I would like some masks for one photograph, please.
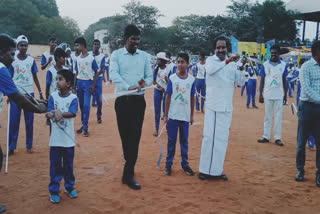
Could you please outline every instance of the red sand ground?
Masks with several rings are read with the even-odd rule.
[[[160,170],[156,166],[159,155],[159,146],[152,134],[154,129],[153,92],[149,90],[146,95],[147,104],[138,160],[136,166],[136,178],[142,185],[142,189],[138,191],[131,190],[125,185],[121,184],[121,179],[123,164],[122,150],[116,122],[113,101],[103,105],[103,122],[100,126],[96,121],[96,108],[91,109],[89,128],[91,137],[87,138],[77,135],[77,140],[88,153],[87,154],[76,148],[75,165],[76,188],[79,194],[78,199],[71,199],[61,192],[62,199],[60,205],[52,204],[49,200],[48,186],[49,180],[49,128],[45,124],[44,115],[36,115],[34,126],[34,154],[27,154],[25,147],[25,134],[24,123],[22,118],[18,146],[14,156],[9,158],[9,174],[1,173],[0,178],[0,204],[7,204],[8,213],[135,213],[286,213],[319,213],[320,207],[318,203],[320,189],[315,186],[315,152],[307,150],[306,173],[306,182],[298,183],[293,179],[296,173],[295,164],[297,117],[291,114],[289,106],[284,106],[283,135],[284,148],[277,146],[273,143],[261,145],[256,140],[262,136],[263,130],[264,106],[260,104],[258,109],[246,109],[245,104],[246,97],[240,97],[240,87],[235,90],[233,119],[225,165],[225,173],[229,176],[229,181],[200,181],[197,176],[191,177],[187,176],[180,168],[180,149],[178,143],[173,169],[173,173],[171,177],[164,175],[164,169],[166,150],[166,134],[161,138],[164,145],[164,153]],[[203,126],[203,114],[196,112],[195,117],[195,125],[191,126],[189,144],[189,156],[190,166],[198,172]],[[7,109],[5,104],[0,119],[2,126],[0,130],[0,143],[5,152],[6,144]],[[40,71],[39,75],[43,90],[45,86],[45,72]],[[104,86],[104,93],[113,93],[113,86]],[[78,113],[75,124],[75,128],[80,128],[80,117]],[[288,102],[294,102],[293,98]]]

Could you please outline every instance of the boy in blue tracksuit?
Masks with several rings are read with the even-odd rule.
[[[188,54],[184,53],[180,53],[178,56],[177,63],[178,69],[176,73],[171,75],[169,78],[167,89],[166,111],[165,115],[167,125],[168,133],[168,141],[166,163],[165,173],[170,176],[172,172],[171,168],[172,166],[176,148],[176,143],[178,131],[179,130],[181,153],[182,158],[181,165],[184,171],[189,175],[195,175],[189,165],[188,158],[188,147],[189,125],[193,123],[193,118],[195,98],[195,79],[192,75],[188,74],[187,70],[189,63],[189,58]]]
[[[257,77],[256,69],[251,69],[253,68],[249,67],[248,70],[249,77],[247,85],[248,90],[247,91],[247,105],[246,103],[247,108],[249,108],[251,101],[252,103],[252,107],[255,108],[259,108],[256,106],[255,99],[256,95]]]
[[[199,57],[200,62],[197,63],[197,70],[195,74],[196,80],[196,93],[197,91],[196,100],[196,110],[199,111],[200,111],[199,99],[199,95],[201,95],[201,111],[203,114],[204,110],[204,106],[206,93],[205,80],[206,71],[205,68],[205,56],[202,52]]]
[[[96,86],[98,74],[98,66],[94,57],[87,52],[86,45],[86,40],[82,37],[75,40],[75,44],[81,53],[80,56],[77,57],[75,65],[76,77],[76,84],[75,82],[81,112],[81,118],[82,124],[81,128],[77,130],[78,135],[79,134],[83,133],[83,136],[88,137],[89,135],[88,128],[88,124],[90,112],[91,95],[94,93]]]
[[[167,63],[169,60],[166,56],[165,52],[161,52],[157,54],[157,65],[154,70],[153,77],[154,82],[153,82],[156,87],[154,90],[154,100],[155,120],[155,131],[153,134],[154,136],[158,136],[160,122],[161,110],[161,106],[163,106],[163,114],[165,113],[164,110],[166,96],[165,91],[167,86],[168,80],[168,76],[170,71],[168,66]]]
[[[40,94],[40,99],[43,99],[43,97],[41,89],[37,75],[38,69],[35,61],[32,57],[27,54],[28,46],[28,40],[26,36],[22,35],[17,38],[17,46],[19,53],[15,57],[15,59],[10,68],[11,75],[13,80],[15,84],[18,88],[20,93],[25,94],[29,94],[34,97],[34,91],[33,84],[34,82]],[[15,102],[11,101],[10,115],[9,138],[9,155],[13,155],[15,150],[17,146],[17,142],[19,133],[20,120],[21,114],[21,109]],[[29,112],[24,110],[25,125],[26,131],[26,147],[28,153],[32,153],[33,137],[33,130],[34,112]]]
[[[100,70],[99,70],[97,82],[96,89],[92,97],[92,106],[97,106],[97,120],[100,125],[102,122],[101,116],[102,118],[102,99],[103,81],[105,69],[105,55],[99,51],[101,46],[101,44],[99,40],[95,39],[93,43],[93,51],[89,53],[92,54],[94,57]]]
[[[59,194],[60,190],[60,183],[63,177],[65,182],[64,184],[65,192],[72,198],[76,198],[78,195],[74,187],[75,181],[75,177],[73,172],[74,150],[75,145],[74,122],[78,107],[78,100],[76,95],[71,92],[73,83],[73,73],[65,69],[58,71],[56,78],[56,83],[58,90],[52,93],[49,98],[47,118],[51,120],[50,152],[50,185],[49,183],[50,201],[53,203],[60,203],[60,198]]]

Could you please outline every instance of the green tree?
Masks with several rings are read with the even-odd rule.
[[[44,16],[40,16],[37,22],[38,23],[35,23],[34,27],[30,32],[31,35],[29,39],[33,43],[47,44],[50,37],[55,37],[58,41],[58,43],[64,42],[69,44],[72,45],[75,39],[81,35],[80,30],[76,22],[72,19],[67,17],[63,18],[59,17],[49,18]]]
[[[9,35],[13,37],[16,37],[22,34],[28,36],[30,35],[30,31],[33,27],[33,26],[40,14],[36,6],[29,1],[19,0],[0,0],[0,26],[1,32]]]
[[[53,17],[58,17],[59,15],[59,11],[55,0],[28,0],[30,1],[36,6],[40,13],[40,14],[50,18]]]

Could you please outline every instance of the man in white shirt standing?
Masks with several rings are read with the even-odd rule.
[[[227,177],[224,173],[223,167],[227,148],[230,128],[232,119],[234,86],[235,82],[242,87],[245,83],[245,77],[244,73],[238,70],[235,61],[239,59],[238,55],[227,59],[227,49],[228,39],[223,36],[218,36],[214,41],[213,47],[215,55],[207,58],[206,63],[206,101],[204,125],[199,171],[199,177],[201,180],[212,179],[222,179],[227,180]],[[246,62],[243,59],[243,64]]]
[[[258,140],[259,143],[269,143],[271,133],[273,114],[273,112],[275,116],[274,135],[275,143],[280,146],[284,146],[283,145],[281,138],[282,125],[283,105],[287,101],[286,86],[286,77],[288,73],[286,63],[279,59],[280,47],[277,45],[273,45],[271,48],[271,59],[265,62],[261,68],[260,74],[261,78],[260,83],[260,92],[259,103],[265,103],[265,108],[264,131],[263,138]]]

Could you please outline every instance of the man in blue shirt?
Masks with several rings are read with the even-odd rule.
[[[19,92],[12,79],[10,73],[8,69],[14,60],[15,50],[16,45],[13,39],[6,35],[1,34],[0,37],[0,113],[2,109],[3,100],[3,96],[8,96],[12,100],[20,107],[26,110],[38,113],[42,113],[46,112],[46,105],[42,104],[37,105],[33,103]],[[0,172],[2,166],[3,154],[2,150],[0,145]],[[0,205],[0,214],[6,211],[6,207]]]
[[[131,188],[136,190],[141,188],[140,184],[134,179],[134,169],[138,154],[138,149],[140,140],[146,105],[144,97],[144,91],[139,90],[145,86],[149,86],[153,83],[153,78],[150,61],[148,54],[141,50],[137,49],[137,47],[140,43],[140,30],[134,25],[128,25],[124,30],[125,47],[117,50],[112,53],[110,64],[110,74],[112,81],[116,86],[116,93],[118,92],[132,90],[136,90],[138,91],[126,96],[121,96],[116,99],[115,104],[115,109],[117,118],[118,128],[120,134],[125,162],[125,164],[123,172],[122,183],[127,185]]]
[[[320,40],[313,43],[311,50],[312,52],[312,57],[309,61],[304,63],[301,68],[299,75],[301,86],[301,92],[299,104],[298,109],[298,129],[297,146],[296,165],[298,172],[296,176],[296,181],[304,181],[305,150],[305,148],[308,137],[310,134],[314,137],[317,150],[316,153],[316,165],[317,169],[316,176],[316,185],[320,188]]]

